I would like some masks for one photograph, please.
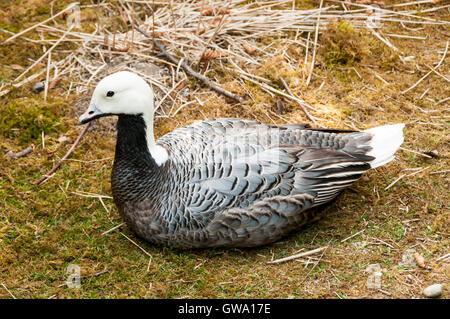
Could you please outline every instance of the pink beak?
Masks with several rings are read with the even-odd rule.
[[[97,109],[95,105],[91,105],[86,111],[86,112],[81,115],[79,119],[78,125],[86,124],[92,120],[102,116],[104,114],[99,110]]]

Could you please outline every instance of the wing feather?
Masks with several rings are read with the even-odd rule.
[[[338,134],[339,130],[313,130],[304,125],[285,125],[277,126],[236,119],[218,119],[209,121],[203,121],[171,132],[157,142],[172,150],[171,158],[176,166],[185,166],[189,176],[179,183],[198,194],[186,193],[184,203],[189,211],[200,214],[206,209],[217,212],[232,208],[253,204],[252,202],[276,196],[307,194],[312,197],[313,207],[335,198],[343,189],[358,179],[364,171],[370,168],[369,163],[374,157],[364,155],[367,150],[359,146],[349,135],[364,139],[369,138],[363,133]],[[212,193],[216,196],[206,196]]]

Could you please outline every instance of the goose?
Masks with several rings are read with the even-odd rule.
[[[119,212],[129,227],[141,238],[155,244],[185,248],[238,247],[251,247],[268,244],[278,240],[295,229],[315,219],[319,207],[332,200],[344,189],[360,178],[365,171],[384,165],[394,159],[394,154],[403,142],[403,124],[386,125],[361,131],[355,131],[313,128],[306,124],[272,125],[243,119],[227,118],[205,120],[174,130],[155,141],[153,129],[154,113],[154,93],[145,80],[135,73],[122,71],[110,75],[102,79],[95,88],[88,109],[79,117],[79,125],[106,116],[117,115],[117,139],[111,177],[112,196]]]

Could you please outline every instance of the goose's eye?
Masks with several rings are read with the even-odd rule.
[[[106,95],[108,97],[112,97],[114,95],[114,91],[108,91]]]

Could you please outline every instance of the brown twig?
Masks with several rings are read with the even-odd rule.
[[[17,158],[23,157],[27,155],[33,151],[34,147],[34,145],[30,145],[30,146],[23,150],[19,152],[15,153],[11,151],[8,151],[5,155],[5,157],[9,157],[15,159],[19,159]]]
[[[82,276],[81,279],[84,279],[93,277],[97,277],[101,275],[109,272],[109,270],[104,269],[106,270],[100,271],[100,272],[89,275]]]
[[[305,107],[300,103],[298,98],[293,94],[285,81],[281,76],[280,79],[280,80],[288,93],[290,95],[293,97],[295,97],[294,101],[298,104],[309,120],[313,122],[315,125],[319,125],[318,124],[315,120],[309,113]]]
[[[364,229],[360,231],[342,240],[341,239],[341,243],[342,243],[358,235],[359,234],[360,234],[366,230]]]
[[[315,32],[315,36],[314,43],[312,60],[309,74],[306,82],[306,86],[308,86],[310,82],[312,75],[314,67],[315,60],[317,49],[318,37],[320,21],[321,11],[323,3],[323,0],[321,0],[320,3],[319,11],[316,24]]]
[[[39,179],[33,182],[32,184],[34,185],[38,185],[50,177],[61,165],[63,161],[65,161],[79,143],[84,135],[88,129],[90,125],[88,122],[78,136],[75,142],[61,160],[55,165],[53,167],[48,173],[44,175]]]
[[[323,250],[321,255],[317,261],[316,261],[311,269],[308,273],[304,278],[303,282],[305,282],[307,277],[308,277],[321,261],[326,251],[329,246],[328,245],[322,248]]]
[[[127,236],[121,232],[119,233],[123,236],[133,244],[146,254],[148,257],[152,257],[153,256],[144,249],[140,246],[134,241]]]
[[[387,190],[393,186],[401,179],[405,177],[407,177],[415,175],[431,167],[429,166],[427,166],[427,167],[419,169],[419,170],[410,174],[403,174],[400,176],[385,188],[385,190]]]
[[[2,283],[1,284],[4,288],[11,296],[13,299],[17,299],[10,291],[5,285],[6,284]]]
[[[71,27],[66,31],[63,34],[45,53],[31,65],[17,77],[14,81],[15,83],[32,69],[40,62],[49,54],[51,53],[53,49],[59,45],[64,39],[68,33],[72,30],[73,26],[69,26]]]
[[[53,15],[49,18],[30,27],[22,31],[15,34],[1,43],[0,44],[4,44],[32,30],[41,25],[43,25],[48,22],[53,20],[57,17],[63,14],[69,10],[71,10],[78,4],[76,3],[71,3],[64,9],[55,15]]]
[[[122,223],[118,225],[117,225],[110,229],[102,233],[101,236],[103,236],[119,228],[125,224],[126,223]]]
[[[210,89],[215,91],[225,96],[234,100],[239,103],[243,102],[242,98],[216,85],[203,75],[195,71],[187,64],[184,59],[181,63],[181,67],[187,72],[195,78],[200,81],[206,84]],[[154,46],[156,47],[161,51],[159,55],[165,58],[171,62],[176,65],[180,65],[180,60],[172,55],[168,52],[166,50],[164,45],[156,39],[152,37],[144,31],[139,28],[138,26],[134,25],[135,29],[146,37],[153,40]]]
[[[446,259],[450,257],[450,253],[448,253],[443,256],[440,257],[435,261],[438,262],[442,260]]]
[[[267,262],[267,264],[275,264],[284,262],[302,257],[308,256],[322,251],[328,248],[328,246],[326,246],[324,247],[318,248],[310,251],[304,252],[297,254],[293,255],[283,258],[275,260],[270,260],[272,261]]]
[[[438,63],[436,67],[430,69],[432,70],[427,73],[414,84],[407,89],[401,92],[401,94],[405,94],[406,93],[417,86],[420,83],[434,71],[438,69],[442,63],[444,61],[448,51],[449,45],[449,41],[446,42],[446,47],[441,59]]]

